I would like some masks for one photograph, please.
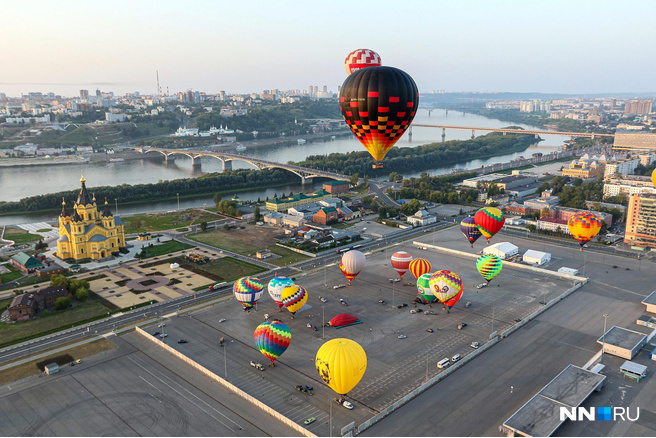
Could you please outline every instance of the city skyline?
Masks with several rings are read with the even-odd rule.
[[[394,1],[350,3],[338,1],[329,8],[322,4],[251,2],[244,4],[189,2],[182,4],[172,2],[91,4],[73,0],[57,5],[40,1],[5,5],[5,36],[20,35],[20,43],[4,47],[6,68],[0,76],[0,91],[14,97],[30,91],[54,92],[66,96],[78,95],[80,89],[99,88],[121,94],[136,91],[146,95],[156,92],[155,73],[158,69],[162,89],[172,92],[190,89],[209,92],[244,93],[267,89],[305,89],[309,83],[335,91],[346,77],[343,64],[346,54],[357,48],[370,48],[380,53],[383,64],[401,68],[414,78],[421,93],[439,90],[453,91],[530,92],[578,94],[644,92],[655,92],[650,75],[656,66],[656,60],[646,55],[639,42],[649,40],[649,27],[656,15],[648,1],[633,2],[630,9],[609,1],[581,1],[574,4],[558,1],[530,4],[515,1],[487,2],[473,0],[464,2],[416,2],[404,9]],[[24,17],[30,16],[30,32],[25,32]]]

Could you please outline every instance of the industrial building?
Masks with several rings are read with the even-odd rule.
[[[489,246],[483,249],[483,254],[490,254],[495,255],[503,260],[510,258],[518,254],[518,247],[508,242],[501,242]]]
[[[656,291],[652,291],[641,303],[646,305],[646,311],[650,313],[656,313]]]
[[[646,343],[647,339],[647,335],[639,332],[620,327],[613,326],[601,337],[596,341],[603,347],[603,352],[617,356],[625,359],[630,360],[635,356]]]
[[[540,266],[551,261],[551,254],[549,253],[529,249],[524,253],[522,261],[527,264],[536,266]]]

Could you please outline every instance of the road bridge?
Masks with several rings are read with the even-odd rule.
[[[442,128],[442,139],[444,142],[446,129],[450,129],[471,130],[473,140],[476,131],[495,132],[500,132],[506,135],[507,133],[518,134],[532,134],[536,136],[543,135],[552,135],[569,136],[570,138],[581,137],[585,137],[593,139],[601,137],[614,137],[615,134],[589,133],[572,132],[564,131],[529,130],[519,129],[496,128],[482,127],[459,126],[445,125],[419,124],[412,124],[412,127]]]
[[[232,161],[240,161],[250,164],[259,170],[270,169],[280,169],[288,171],[295,174],[301,178],[302,185],[312,181],[313,178],[318,177],[340,180],[349,181],[350,177],[346,175],[303,167],[280,163],[242,155],[224,153],[204,150],[182,149],[172,149],[145,147],[136,147],[135,150],[144,154],[151,153],[158,153],[164,156],[165,160],[168,161],[175,155],[184,155],[192,159],[192,166],[197,167],[201,165],[200,159],[203,157],[210,157],[215,158],[222,162],[223,167],[223,171],[232,170]]]

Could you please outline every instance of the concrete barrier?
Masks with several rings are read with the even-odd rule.
[[[588,281],[588,277],[581,277],[550,270],[538,268],[520,263],[517,263],[504,260],[503,264],[515,268],[529,271],[537,274],[548,275],[571,281],[578,281],[584,284]],[[476,259],[481,256],[477,254],[473,254],[461,251],[420,242],[413,240],[413,244],[417,246],[429,248],[449,254],[453,254],[458,256]]]
[[[316,435],[290,419],[266,405],[257,399],[251,396],[242,390],[191,359],[166,344],[143,330],[137,326],[134,330],[161,348],[190,365],[236,394],[243,398],[262,410],[303,435],[309,437],[316,437]]]

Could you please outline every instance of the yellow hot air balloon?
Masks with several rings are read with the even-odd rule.
[[[281,294],[281,299],[283,304],[293,315],[304,306],[308,299],[308,295],[307,291],[304,287],[294,284],[293,284],[284,288]]]
[[[656,188],[656,169],[653,170],[655,171],[653,171],[651,176],[652,182]]]
[[[365,373],[367,365],[367,359],[365,351],[357,342],[344,338],[337,338],[324,343],[316,354],[315,363],[316,368],[320,376],[325,383],[338,394],[345,395],[357,385]]]

